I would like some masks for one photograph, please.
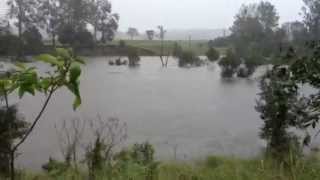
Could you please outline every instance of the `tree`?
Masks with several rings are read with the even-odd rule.
[[[297,143],[293,141],[297,139],[294,135],[289,133],[289,128],[293,128],[297,127],[297,120],[293,109],[294,105],[297,101],[297,94],[296,87],[293,81],[290,81],[290,74],[288,70],[284,67],[275,67],[262,78],[260,85],[261,93],[259,94],[260,98],[257,102],[256,110],[260,113],[260,116],[264,123],[262,128],[260,136],[267,141],[267,152],[271,154],[274,157],[278,158],[282,158],[289,153],[293,149],[293,145]]]
[[[303,0],[303,1],[305,5],[303,8],[304,20],[305,25],[307,26],[310,37],[310,39],[315,40],[319,40],[320,34],[320,2],[317,0]]]
[[[39,22],[39,16],[37,16],[38,5],[39,5],[36,0],[9,0],[7,3],[8,7],[9,5],[9,10],[8,14],[11,19],[17,20],[16,26],[18,27],[18,32],[19,42],[18,53],[17,58],[21,58],[23,55],[23,42],[22,38],[23,28],[26,28],[32,26],[38,22]]]
[[[146,33],[148,40],[153,40],[155,35],[155,31],[153,30],[147,30]]]
[[[58,35],[58,39],[60,43],[64,44],[68,44],[73,46],[73,45],[75,41],[75,37],[76,31],[72,26],[71,24],[66,24],[64,25],[59,28]]]
[[[209,49],[206,53],[207,58],[211,61],[213,62],[214,61],[218,60],[220,56],[219,52],[214,48],[212,47],[210,48]]]
[[[78,31],[80,29],[85,29],[87,24],[89,13],[89,9],[88,2],[85,0],[60,0],[59,3],[59,9],[61,12],[62,19],[63,25],[69,25],[76,31]]]
[[[44,93],[46,96],[44,103],[39,112],[30,125],[30,126],[20,138],[14,142],[9,149],[10,157],[10,174],[11,180],[15,180],[15,159],[17,150],[28,138],[41,118],[49,103],[54,93],[60,88],[65,87],[69,89],[76,97],[73,104],[74,110],[81,104],[81,100],[79,88],[79,79],[81,72],[80,63],[84,62],[78,58],[70,51],[63,49],[56,49],[55,55],[44,54],[37,57],[38,60],[51,65],[53,70],[43,76],[33,67],[27,67],[22,64],[17,64],[17,69],[13,72],[7,72],[5,76],[0,78],[0,91],[5,103],[6,111],[9,112],[10,103],[8,98],[17,94],[20,99],[27,93],[34,95],[37,93]],[[11,128],[9,130],[9,134],[14,132]]]
[[[160,58],[162,65],[162,67],[167,67],[169,57],[169,53],[166,57],[166,59],[164,59],[165,54],[164,53],[164,40],[166,32],[166,31],[162,25],[160,25],[158,26],[159,32],[158,36],[159,36],[161,42],[160,49]]]
[[[131,39],[132,41],[134,37],[139,35],[139,33],[137,29],[135,28],[130,27],[129,29],[128,27],[127,35],[129,35]]]
[[[102,35],[101,40],[102,42],[111,41],[114,39],[115,34],[118,27],[119,15],[115,13],[112,13],[112,7],[111,3],[107,0],[93,0],[88,3],[89,10],[89,15],[88,22],[93,26],[94,30],[94,38],[96,42],[97,40],[97,32],[100,31]]]
[[[236,56],[232,49],[228,49],[225,57],[224,57],[220,60],[218,64],[221,66],[222,71],[221,73],[222,77],[226,77],[228,78],[233,77],[233,76],[236,72],[238,68],[241,63],[240,58]]]
[[[35,26],[33,26],[28,28],[23,32],[22,36],[24,43],[24,48],[27,53],[34,54],[39,53],[39,51],[41,51],[44,45],[43,44],[42,40],[42,36],[39,31]]]
[[[278,25],[279,17],[279,16],[276,9],[274,5],[267,1],[263,1],[259,3],[257,7],[257,16],[259,20],[262,25],[265,32],[274,30]]]
[[[63,23],[62,10],[61,12],[60,1],[62,0],[41,0],[40,2],[40,6],[38,10],[38,14],[42,17],[40,21],[40,26],[45,29],[47,33],[51,36],[52,44],[52,45],[55,49],[56,45],[56,37],[58,33],[60,27]]]

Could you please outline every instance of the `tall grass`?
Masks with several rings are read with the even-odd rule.
[[[144,172],[144,169],[134,164],[129,163],[127,169],[128,169],[124,174],[124,172],[112,175],[112,179],[119,180],[320,180],[320,161],[312,157],[295,160],[289,157],[287,161],[280,163],[274,160],[268,159],[248,159],[250,160],[243,159],[220,157],[212,156],[203,161],[185,162],[162,162],[158,169],[158,173],[151,176]],[[53,176],[49,174],[37,174],[23,173],[20,175],[20,179],[27,180],[86,180],[88,179],[87,173],[77,173],[71,170],[68,170],[62,174]],[[96,175],[96,180],[110,179],[110,174],[104,173],[103,172]]]

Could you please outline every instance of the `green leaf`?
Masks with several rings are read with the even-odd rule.
[[[38,60],[43,62],[48,63],[52,65],[55,65],[60,67],[63,66],[63,62],[59,61],[58,60],[57,58],[51,55],[47,54],[43,54],[35,58]]]
[[[84,65],[85,63],[86,62],[82,59],[78,57],[74,59],[76,60],[75,61],[79,63]]]
[[[82,101],[81,98],[79,88],[79,82],[75,81],[77,82],[71,82],[68,84],[67,85],[68,89],[75,95],[75,99],[73,103],[73,109],[75,110],[80,106]]]
[[[82,102],[81,101],[81,97],[80,96],[78,97],[77,95],[73,103],[73,109],[75,110],[80,106]]]
[[[15,66],[22,70],[26,70],[28,68],[24,65],[26,64],[20,63],[16,63]]]
[[[63,48],[56,48],[56,52],[58,56],[60,56],[64,58],[70,58],[71,56],[68,50]]]
[[[70,82],[76,82],[80,76],[81,74],[81,69],[79,64],[77,63],[73,63],[70,69],[70,75],[69,73]]]

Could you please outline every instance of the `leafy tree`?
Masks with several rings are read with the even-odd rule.
[[[9,34],[0,35],[0,54],[3,55],[7,55],[11,56],[16,55],[16,52],[18,52],[18,48],[20,44],[20,39],[16,36],[12,34],[9,33]]]
[[[18,21],[16,25],[18,28],[18,36],[20,40],[19,42],[18,53],[18,58],[21,58],[23,55],[23,42],[22,37],[23,29],[34,25],[38,22],[39,22],[39,17],[37,13],[39,3],[35,0],[7,0],[7,5],[9,6],[9,10],[8,14],[10,18],[15,19]]]
[[[265,32],[271,31],[275,29],[278,26],[279,16],[276,9],[274,5],[267,1],[263,1],[259,3],[257,7],[257,16],[259,20],[262,25]]]
[[[221,73],[222,77],[226,77],[228,78],[233,76],[236,72],[238,68],[241,63],[240,58],[236,56],[236,54],[231,50],[233,49],[228,49],[225,57],[224,57],[220,60],[218,64],[221,66],[222,71]]]
[[[44,54],[37,57],[38,60],[51,65],[53,70],[42,76],[37,70],[36,68],[32,67],[28,68],[22,64],[17,64],[17,69],[13,72],[8,72],[6,76],[0,78],[0,91],[5,101],[6,112],[9,112],[10,103],[8,98],[17,94],[20,99],[27,93],[34,95],[37,93],[44,93],[46,97],[45,101],[39,112],[32,122],[30,126],[20,138],[12,144],[9,151],[10,155],[10,174],[11,180],[15,180],[15,169],[14,171],[16,153],[18,149],[28,138],[41,118],[49,103],[54,93],[59,89],[66,86],[76,97],[73,106],[75,110],[81,104],[81,100],[79,88],[79,78],[81,73],[81,69],[79,63],[83,63],[80,59],[74,56],[73,52],[63,49],[56,49],[55,55]],[[9,134],[13,133],[13,131],[9,130]]]
[[[139,33],[137,29],[135,28],[130,27],[129,29],[128,27],[127,36],[128,34],[131,38],[132,41],[134,37],[139,35]]]
[[[75,33],[74,37],[75,39],[74,38],[74,42],[76,46],[77,47],[93,47],[94,43],[94,38],[92,34],[87,30],[86,29],[82,29]]]
[[[310,39],[315,40],[319,40],[320,34],[320,2],[317,0],[303,0],[303,1],[305,5],[303,8],[304,20],[304,22],[308,29],[308,31],[310,35]]]
[[[75,37],[76,31],[72,26],[73,25],[67,24],[66,24],[59,28],[58,37],[58,39],[60,43],[65,44],[73,45],[75,41]]]
[[[297,139],[294,135],[289,133],[289,128],[293,128],[297,127],[297,120],[293,109],[294,105],[297,101],[297,94],[296,87],[293,81],[290,81],[290,75],[289,71],[285,68],[279,67],[275,67],[272,71],[268,72],[261,81],[260,85],[261,93],[259,94],[260,98],[257,102],[256,110],[260,113],[260,116],[264,123],[264,124],[261,130],[261,137],[266,140],[268,144],[267,151],[269,153],[274,157],[278,158],[282,158],[289,153],[295,143],[293,140]]]
[[[42,36],[39,31],[35,26],[31,26],[33,27],[29,27],[26,31],[23,32],[22,37],[24,41],[25,51],[31,54],[33,54],[37,53],[42,50],[43,47]]]
[[[39,16],[41,17],[40,20],[40,27],[44,28],[49,35],[51,36],[52,42],[52,46],[55,47],[56,45],[56,37],[58,33],[60,27],[63,23],[62,10],[61,12],[60,1],[62,0],[42,0],[38,3],[40,3],[38,11]]]
[[[59,3],[59,10],[61,11],[62,21],[63,25],[68,25],[72,27],[75,31],[81,30],[86,28],[87,23],[89,14],[89,9],[88,2],[85,0],[60,0]]]
[[[147,30],[146,33],[148,40],[153,40],[155,35],[155,31],[153,30]]]
[[[219,52],[214,48],[212,47],[210,48],[209,49],[206,53],[207,58],[211,61],[213,62],[214,61],[218,60],[220,56]]]
[[[107,0],[94,0],[89,2],[88,6],[89,10],[89,15],[88,22],[93,26],[94,30],[94,38],[96,42],[97,40],[97,32],[100,31],[102,35],[101,40],[102,42],[111,41],[114,39],[115,34],[118,27],[119,15],[115,13],[112,13],[112,7],[111,3]]]

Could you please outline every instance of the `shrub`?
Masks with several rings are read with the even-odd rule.
[[[124,40],[120,40],[119,43],[119,47],[122,48],[126,47],[126,42]]]
[[[214,48],[212,47],[210,47],[208,51],[206,53],[207,58],[211,61],[213,62],[214,61],[218,60],[220,56],[219,52]]]
[[[35,27],[29,27],[22,35],[22,36],[24,43],[24,48],[27,53],[32,54],[39,53],[43,47],[44,46],[42,40],[42,36],[38,29]]]
[[[237,70],[241,63],[240,58],[238,58],[234,52],[230,49],[227,52],[225,57],[224,57],[219,61],[219,65],[221,66],[222,71],[221,73],[222,77],[228,77],[228,78],[233,76],[237,71]]]
[[[193,66],[200,66],[202,65],[202,61],[201,60],[198,56],[196,56],[194,52],[190,51],[182,51],[179,57],[178,56],[179,60],[179,66],[181,67],[190,66],[188,65]]]
[[[130,48],[128,51],[129,66],[132,67],[137,66],[139,65],[140,57],[138,53],[137,49],[133,48]]]

